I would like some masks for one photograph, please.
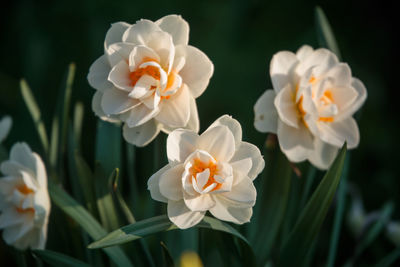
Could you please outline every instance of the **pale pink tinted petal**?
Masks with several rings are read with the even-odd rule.
[[[312,47],[308,45],[302,45],[304,46],[300,47],[296,53],[298,60],[303,61],[309,56],[311,55],[313,51],[314,51]]]
[[[161,176],[159,180],[160,193],[165,197],[172,200],[177,201],[183,198],[182,183],[182,175],[184,171],[183,165],[179,163],[179,165],[174,166],[164,172]]]
[[[238,224],[242,224],[250,221],[250,219],[252,216],[252,208],[250,207],[241,207],[236,205],[236,204],[229,200],[225,198],[220,197],[216,197],[214,198],[216,203],[214,207],[210,209],[211,214],[215,217],[221,220],[228,221]]]
[[[161,29],[153,22],[149,20],[147,20],[141,19],[143,20],[138,21],[133,25],[128,28],[124,33],[122,37],[122,41],[124,42],[133,43],[139,45],[141,44],[146,45],[150,35],[154,32],[156,31],[160,31]]]
[[[136,106],[129,111],[125,113],[121,114],[121,119],[131,128],[139,126],[145,123],[156,116],[160,111],[158,108],[154,109],[150,109],[145,106],[144,104],[141,104]]]
[[[113,43],[108,49],[108,58],[109,62],[112,67],[119,63],[121,61],[123,61],[128,62],[129,58],[130,55],[135,46],[133,44],[125,43]]]
[[[213,199],[210,195],[211,194],[205,194],[201,195],[193,196],[186,194],[184,194],[184,200],[186,205],[190,210],[195,211],[206,211],[213,207],[215,205],[215,201]]]
[[[237,148],[240,144],[242,140],[242,129],[240,123],[235,119],[228,115],[223,115],[210,125],[209,129],[213,127],[221,125],[224,126],[228,127],[229,131],[230,130],[234,137],[235,141],[235,145]]]
[[[254,145],[247,142],[242,142],[240,146],[236,151],[233,157],[230,162],[233,164],[234,163],[241,160],[249,158],[253,161],[252,162],[251,168],[247,174],[247,175],[250,179],[254,180],[263,169],[265,165],[265,162],[258,147]]]
[[[236,205],[240,205],[250,207],[254,206],[256,199],[257,193],[255,188],[251,179],[247,177],[243,177],[240,182],[236,184],[234,182],[230,192],[222,193],[221,196],[239,204]]]
[[[359,130],[356,121],[351,117],[340,121],[324,123],[324,122],[319,123],[320,133],[320,138],[325,142],[337,147],[341,147],[346,140],[347,146],[350,149],[354,148],[358,146],[360,137],[359,134]]]
[[[291,86],[289,85],[288,85],[280,91],[277,95],[274,101],[275,106],[280,119],[289,126],[296,128],[300,127],[299,126],[299,120],[297,108],[294,98],[294,94],[295,94]]]
[[[109,74],[108,79],[113,85],[119,89],[129,92],[133,89],[132,84],[132,82],[129,77],[130,73],[129,67],[127,62],[123,61],[120,61],[119,63],[112,68]]]
[[[97,91],[94,95],[92,99],[92,110],[94,111],[95,115],[101,118],[102,120],[112,122],[117,122],[120,120],[114,115],[106,115],[101,106],[101,102],[102,100],[103,94],[101,91]]]

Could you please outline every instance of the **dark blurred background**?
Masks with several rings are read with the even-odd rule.
[[[314,7],[319,4],[326,13],[337,39],[344,61],[349,63],[355,76],[363,81],[368,91],[368,98],[363,108],[359,123],[361,138],[360,146],[352,154],[350,180],[359,186],[368,211],[380,208],[388,199],[400,204],[400,184],[398,172],[399,134],[399,118],[395,108],[398,104],[398,64],[395,44],[397,13],[393,3],[378,1],[347,0],[327,1],[262,1],[258,0],[236,1],[167,1],[163,0],[145,1],[43,1],[16,0],[2,3],[0,21],[0,117],[9,113],[15,121],[12,131],[6,142],[7,148],[16,141],[27,141],[36,152],[41,149],[33,124],[22,99],[19,88],[19,79],[26,78],[32,89],[40,106],[48,129],[52,118],[59,89],[63,86],[63,81],[68,64],[75,61],[77,69],[72,101],[82,101],[85,106],[83,145],[86,159],[91,163],[93,158],[96,118],[91,109],[91,98],[95,91],[87,84],[86,76],[91,63],[102,54],[105,34],[113,22],[122,21],[132,23],[142,18],[156,20],[167,14],[181,14],[190,24],[190,43],[205,52],[215,65],[215,71],[208,88],[202,96],[197,100],[202,130],[222,114],[231,114],[242,123],[245,140],[262,146],[267,135],[256,132],[253,126],[253,106],[260,95],[271,86],[269,75],[269,62],[273,54],[281,50],[296,51],[303,43],[318,47],[314,18]],[[396,205],[394,218],[399,219],[400,207]]]

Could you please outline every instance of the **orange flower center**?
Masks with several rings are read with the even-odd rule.
[[[198,159],[194,159],[194,163],[192,167],[190,168],[190,172],[196,180],[196,178],[197,174],[202,172],[208,168],[210,172],[210,174],[207,183],[203,186],[203,190],[214,183],[216,183],[217,184],[215,188],[210,191],[211,192],[217,190],[221,188],[222,184],[217,182],[214,177],[218,170],[217,169],[217,165],[213,162],[211,160],[207,163],[205,163]]]
[[[321,103],[322,101],[324,105],[328,105],[334,102],[333,96],[331,91],[326,89],[323,95],[320,99]],[[332,117],[319,117],[319,121],[328,122],[333,122],[334,120],[335,119],[331,116]]]
[[[34,193],[34,191],[26,186],[25,184],[18,186],[17,189],[19,192],[25,195],[29,194]]]

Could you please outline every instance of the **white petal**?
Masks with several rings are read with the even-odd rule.
[[[178,74],[182,77],[184,83],[187,84],[192,95],[195,98],[199,97],[204,91],[207,87],[214,70],[214,66],[210,60],[203,52],[196,48],[191,46],[180,46],[175,49],[178,54],[178,52],[185,56],[185,64]]]
[[[164,172],[161,176],[159,180],[160,193],[165,197],[168,199],[172,200],[177,201],[183,198],[182,183],[182,177],[184,170],[183,166],[184,165],[181,164],[174,166]]]
[[[187,195],[189,194],[184,194],[184,200],[186,205],[190,210],[195,211],[206,211],[213,207],[215,205],[215,201],[213,199],[210,195],[211,194],[204,194],[195,196]]]
[[[168,199],[160,193],[160,179],[163,174],[172,167],[168,164],[162,168],[150,177],[147,183],[148,190],[150,191],[151,197],[155,200],[166,203],[168,202]]]
[[[265,162],[258,147],[252,144],[246,142],[242,142],[240,146],[236,151],[233,157],[230,162],[231,162],[233,168],[233,164],[244,159],[251,158],[252,162],[251,168],[248,172],[247,175],[250,179],[254,180],[258,175],[260,173],[261,173],[264,168],[265,164]]]
[[[312,136],[305,126],[301,123],[298,129],[289,126],[282,121],[278,121],[278,129],[277,133],[281,150],[287,156],[290,161],[294,162],[298,162],[306,160],[313,149],[313,138]]]
[[[250,221],[250,219],[252,216],[252,208],[250,207],[238,207],[231,201],[225,198],[221,197],[216,197],[214,198],[216,203],[214,207],[210,209],[211,214],[215,217],[221,220],[228,221],[238,224],[242,224]]]
[[[352,78],[352,88],[354,88],[357,92],[358,93],[357,97],[352,104],[348,106],[345,110],[341,110],[341,112],[337,118],[335,119],[339,120],[344,119],[353,115],[364,103],[367,97],[367,93],[366,89],[364,85],[360,80],[356,78]]]
[[[326,76],[332,78],[336,86],[348,86],[351,84],[352,76],[350,67],[345,63],[338,63],[326,73]]]
[[[187,87],[184,84],[173,97],[172,95],[169,99],[163,99],[160,104],[161,112],[156,116],[156,120],[157,120],[161,123],[170,127],[180,128],[186,126],[189,120],[190,114],[190,98],[192,97],[189,92]]]
[[[139,126],[145,123],[155,117],[160,111],[158,107],[155,109],[151,109],[147,108],[144,104],[141,104],[136,106],[129,111],[125,113],[121,114],[120,118],[127,124],[129,128],[131,128]]]
[[[266,90],[263,94],[257,101],[254,107],[255,118],[254,125],[257,130],[261,132],[265,132],[276,133],[277,131],[277,124],[278,114],[274,104],[274,100],[276,95],[274,90]]]
[[[197,133],[198,132],[200,127],[197,106],[195,99],[192,97],[190,97],[190,116],[187,124],[185,128],[189,129]]]
[[[340,111],[340,112],[337,117],[335,117],[336,121],[337,119],[349,117],[348,116],[347,110],[354,108],[354,104],[358,97],[358,93],[354,88],[350,87],[331,87],[330,91],[332,94],[333,101]],[[343,117],[344,114],[347,117]]]
[[[194,179],[196,185],[199,190],[196,190],[200,193],[202,192],[204,187],[208,181],[210,176],[210,172],[209,168],[208,168],[203,171],[199,173],[197,173],[196,178],[197,179]]]
[[[140,104],[139,100],[128,97],[128,96],[127,92],[114,88],[104,92],[101,103],[101,107],[105,114],[113,115],[114,114],[119,114],[127,111],[131,109]]]
[[[186,45],[188,44],[189,34],[189,26],[187,22],[180,16],[176,15],[169,15],[162,18],[155,22],[161,29],[169,33],[173,37],[173,41],[175,45]]]
[[[30,170],[34,173],[36,173],[36,159],[32,152],[30,148],[26,143],[22,142],[21,143],[17,143],[12,146],[10,153],[10,160],[14,161],[20,164]]]
[[[333,162],[338,152],[339,148],[328,144],[324,142],[318,138],[314,138],[314,151],[309,155],[308,160],[315,166],[320,169],[325,170],[329,168],[329,167]]]
[[[274,102],[274,104],[280,119],[289,126],[296,128],[300,127],[299,126],[299,120],[297,108],[295,101],[295,93],[290,85],[288,85],[282,89],[276,96]]]
[[[2,210],[2,212],[0,215],[0,229],[4,229],[11,226],[18,225],[22,223],[27,219],[26,216],[20,216],[22,215],[16,211],[15,207],[7,207],[6,209]]]
[[[247,177],[245,177],[239,180],[242,180],[240,182],[236,184],[234,183],[230,192],[223,193],[220,195],[236,203],[237,205],[242,206],[250,207],[254,206],[256,199],[257,193],[255,188],[251,179]]]
[[[115,43],[123,41],[122,40],[123,33],[131,26],[130,24],[123,22],[118,22],[112,24],[106,35],[105,40],[104,47],[105,45],[105,50],[106,52],[108,48],[111,44]]]
[[[186,229],[191,227],[199,223],[203,218],[205,214],[205,212],[200,212],[192,211],[188,209],[183,200],[179,201],[175,201],[169,200],[168,203],[168,216],[171,221],[180,228],[182,229]]]
[[[101,91],[97,91],[94,95],[92,99],[92,110],[94,111],[95,115],[101,118],[102,120],[112,122],[117,122],[120,120],[114,115],[106,115],[101,106],[101,102],[102,100],[103,94]]]
[[[143,45],[147,45],[147,40],[148,42],[149,37],[153,32],[162,30],[155,24],[155,23],[149,20],[145,20],[143,19],[139,21],[138,21],[133,25],[128,28],[124,33],[122,37],[122,41],[139,45],[141,44]]]
[[[292,72],[294,68],[297,64],[298,60],[295,54],[291,52],[287,51],[282,51],[275,54],[272,59],[270,65],[270,74],[273,87],[276,93],[277,93],[288,85],[292,86],[293,81]]]
[[[129,57],[129,62],[130,70],[133,71],[132,67],[137,67],[146,61],[154,61],[159,63],[160,59],[156,52],[150,48],[146,46],[142,45],[137,45],[130,54]]]
[[[315,66],[314,73],[317,77],[324,73],[328,70],[334,66],[339,62],[335,54],[328,50],[329,49],[319,48],[321,49],[313,50],[315,51],[303,60],[305,61],[301,61],[296,68],[296,71],[297,75],[301,76],[310,68]]]
[[[139,78],[139,79],[135,84],[133,90],[129,93],[129,97],[136,98],[141,98],[151,96],[152,92],[154,92],[155,91],[150,89],[154,86],[157,86],[158,84],[156,79],[149,75],[144,75]]]
[[[234,170],[241,173],[246,176],[248,175],[252,167],[252,159],[253,158],[249,157],[247,158],[246,158],[232,162],[230,164]]]
[[[10,116],[4,116],[0,121],[0,143],[6,138],[12,126],[12,120]]]
[[[354,148],[358,146],[360,137],[358,127],[356,121],[351,117],[340,121],[324,123],[324,122],[319,123],[320,133],[320,138],[325,142],[337,147],[341,147],[346,140],[347,144],[347,147],[350,149]]]
[[[130,55],[135,46],[133,45],[135,44],[125,43],[115,43],[111,45],[110,45],[108,49],[108,60],[110,64],[111,68],[117,64],[121,61],[128,62],[129,58]]]
[[[160,130],[155,121],[153,120],[149,120],[149,121],[139,126],[130,128],[125,124],[123,128],[123,136],[124,138],[127,142],[140,147],[146,146],[149,143],[157,136],[160,131]]]
[[[94,88],[100,91],[104,91],[112,87],[112,82],[108,81],[108,77],[111,70],[111,68],[108,61],[106,56],[104,55],[103,55],[94,62],[91,66],[89,70],[89,73],[87,77],[89,84]]]
[[[120,61],[119,63],[114,66],[111,70],[109,74],[108,79],[113,85],[119,89],[129,92],[133,89],[132,81],[131,80],[129,76],[130,75],[130,71],[128,63],[125,61]]]
[[[157,91],[155,91],[154,94],[151,95],[145,98],[141,99],[141,101],[146,107],[150,109],[154,109],[158,108],[158,104],[160,103],[161,99],[161,97]]]
[[[191,131],[182,129],[177,129],[169,134],[167,140],[167,153],[168,159],[170,163],[177,162],[184,162],[189,155],[194,152],[196,148],[195,145],[197,140],[199,136],[195,133]]]
[[[229,131],[230,130],[234,137],[235,141],[235,147],[238,147],[240,144],[242,140],[242,129],[240,123],[235,119],[228,115],[223,115],[210,125],[208,129],[212,128],[213,127],[221,125],[224,126],[228,127]]]
[[[25,223],[5,228],[3,232],[3,238],[6,243],[10,245],[13,245],[13,243],[24,237],[27,234],[33,229],[33,223],[27,217],[28,216],[32,216],[29,214],[25,214],[20,216],[25,216]]]
[[[160,58],[160,64],[164,69],[165,67],[167,73],[169,73],[172,67],[174,58],[175,56],[175,49],[171,35],[165,32],[159,31],[157,31],[150,34],[149,35],[147,43],[147,46],[154,50],[159,56]]]
[[[299,61],[304,61],[307,57],[311,55],[313,51],[314,51],[312,47],[308,45],[302,45],[304,46],[300,47],[296,53],[296,57],[297,57]]]
[[[210,128],[200,135],[197,144],[198,148],[206,151],[212,155],[217,161],[225,162],[229,162],[235,152],[235,142],[234,137],[232,133],[227,126],[217,126]]]

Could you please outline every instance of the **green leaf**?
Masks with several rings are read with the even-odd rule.
[[[81,261],[61,253],[56,252],[49,250],[32,250],[32,253],[38,257],[51,266],[60,267],[90,267],[90,265]]]
[[[255,218],[256,222],[254,234],[255,254],[259,256],[257,261],[261,264],[264,264],[268,258],[274,245],[276,239],[282,225],[288,202],[290,187],[291,189],[291,178],[292,170],[287,159],[283,154],[277,146],[275,152],[269,152],[274,154],[268,157],[269,164],[266,168],[265,182],[261,188],[263,193],[261,196],[260,202],[258,205],[257,215]]]
[[[312,243],[318,233],[330,206],[340,180],[342,170],[347,149],[345,144],[339,153],[334,162],[318,186],[302,212],[293,229],[283,247],[280,257],[279,266],[293,266],[294,263],[299,264],[303,262],[312,246]]]
[[[64,100],[63,104],[63,108],[61,126],[60,150],[63,154],[65,148],[68,130],[68,118],[70,107],[72,88],[75,75],[75,70],[76,68],[74,63],[70,63],[68,67],[68,71],[67,76],[66,83],[63,100]]]
[[[76,168],[77,176],[78,180],[86,202],[86,204],[89,210],[93,215],[93,213],[97,214],[95,189],[94,188],[94,183],[95,185],[93,174],[84,158],[76,151],[75,150],[74,156],[75,154],[74,160]]]
[[[44,151],[46,155],[47,156],[48,156],[49,148],[49,143],[44,123],[42,119],[40,110],[35,99],[33,94],[26,81],[22,79],[20,82],[20,86],[22,95],[25,103],[32,117],[36,130],[37,131]]]
[[[164,261],[164,266],[169,267],[174,267],[175,265],[172,257],[166,245],[162,242],[160,242],[161,247],[162,249],[162,253]]]
[[[52,183],[49,183],[49,191],[51,198],[56,205],[78,223],[95,241],[102,237],[106,235],[107,233],[97,221],[93,217],[90,213],[89,213],[78,203],[63,190],[58,186]],[[117,266],[133,266],[128,258],[122,250],[118,247],[104,249],[104,252],[114,261]]]
[[[178,227],[173,224],[165,214],[158,216],[143,220],[130,225],[125,226],[119,229],[114,231],[91,244],[87,247],[92,249],[101,248],[122,244],[131,241],[135,240],[154,234],[167,231],[178,229]],[[239,238],[248,244],[248,242],[239,232],[229,225],[211,217],[205,216],[203,220],[198,224],[195,227],[210,229],[229,233]]]
[[[378,220],[371,226],[357,246],[356,249],[354,259],[358,258],[365,249],[372,244],[382,231],[389,220],[393,211],[393,203],[389,202],[384,205],[381,212]]]
[[[337,203],[335,213],[333,229],[331,236],[329,254],[328,253],[327,267],[333,267],[335,263],[336,253],[339,240],[344,213],[346,202],[347,182],[347,178],[349,170],[350,162],[350,154],[348,154],[345,160],[341,179],[338,190],[336,200],[337,198]]]
[[[341,59],[341,55],[334,35],[328,20],[324,12],[320,7],[316,7],[315,10],[315,22],[317,30],[317,34],[319,42],[319,44],[323,47],[327,48],[337,55],[338,58]]]
[[[118,168],[113,171],[110,176],[107,177],[102,167],[99,163],[96,163],[95,168],[95,172],[94,176],[96,181],[94,184],[95,188],[97,203],[97,208],[100,216],[100,220],[102,224],[107,231],[111,231],[119,228],[120,224],[119,223],[117,210],[116,210],[112,196],[111,182],[116,178],[114,177],[119,175],[119,170]]]
[[[386,267],[393,266],[395,263],[400,257],[400,247],[397,247],[374,266],[377,267]]]
[[[82,128],[84,111],[84,107],[82,103],[80,102],[79,102],[75,104],[74,110],[73,129],[74,138],[75,144],[75,148],[78,149],[80,148],[81,142]]]
[[[117,175],[112,176],[112,179],[114,180],[111,181],[112,187],[111,189],[113,193],[115,199],[118,205],[118,206],[124,215],[127,222],[131,224],[135,223],[136,221],[130,209],[123,198],[123,197],[118,187],[118,180],[119,176],[117,172]]]
[[[120,127],[110,123],[98,120],[96,140],[96,146],[95,157],[97,162],[99,162],[104,171],[105,174],[108,174],[112,172],[117,168],[121,168],[121,131]]]
[[[54,168],[56,167],[58,154],[58,150],[59,134],[59,126],[58,117],[53,118],[51,134],[50,147],[50,156],[49,154],[50,161],[50,165]]]

